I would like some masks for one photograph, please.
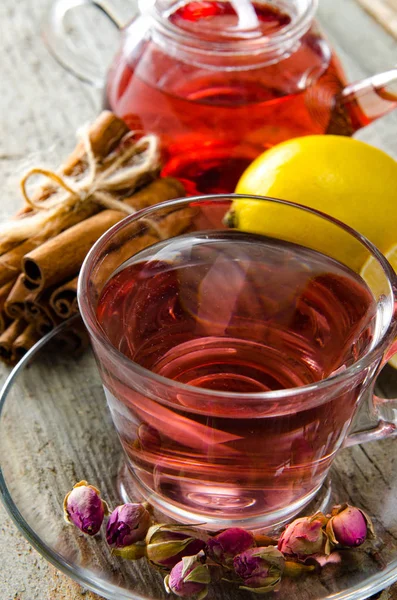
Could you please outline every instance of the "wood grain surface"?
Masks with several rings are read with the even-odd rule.
[[[397,38],[397,0],[357,0],[363,7],[367,11],[389,32],[395,37]]]
[[[90,87],[63,70],[48,53],[40,35],[42,23],[52,0],[3,0],[0,4],[1,87],[0,102],[1,133],[0,140],[0,173],[2,188],[0,218],[12,214],[21,203],[18,187],[18,178],[25,167],[34,161],[57,163],[57,157],[64,157],[74,144],[75,129],[95,117],[101,106],[101,91]],[[361,8],[355,0],[320,0],[319,19],[337,50],[351,81],[391,67],[396,62],[397,42]],[[33,550],[11,522],[0,504],[0,600],[72,600],[97,598],[58,572]],[[78,20],[70,24],[70,35],[84,34],[82,46],[93,47],[95,33],[97,37],[95,55],[103,66],[109,61],[116,44],[115,32],[103,18],[87,7],[88,13],[79,12]],[[377,123],[359,132],[358,137],[386,150],[397,158],[397,114],[392,114]],[[397,585],[377,596],[383,600],[397,600]],[[0,371],[1,381],[7,376],[7,370],[2,367]]]

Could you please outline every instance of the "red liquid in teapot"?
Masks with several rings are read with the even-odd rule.
[[[299,46],[292,54],[273,64],[230,70],[206,67],[190,63],[172,55],[151,40],[139,42],[128,52],[128,32],[125,47],[118,56],[109,74],[107,89],[106,105],[127,122],[130,128],[158,134],[162,140],[164,175],[177,176],[185,185],[189,193],[232,193],[241,174],[252,160],[266,149],[284,140],[303,135],[329,133],[351,134],[354,129],[346,112],[335,110],[335,97],[344,87],[343,74],[337,60],[330,52],[325,42],[314,29],[310,29],[299,42]],[[200,31],[200,37],[212,41],[219,36],[219,31],[237,26],[238,18],[230,2],[188,2],[168,17],[179,30]],[[263,36],[279,31],[290,23],[291,17],[268,4],[254,4]]]

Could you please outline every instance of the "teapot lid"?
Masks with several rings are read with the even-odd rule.
[[[139,0],[139,6],[142,14],[151,15],[158,22],[176,35],[180,35],[185,39],[189,38],[222,45],[251,40],[255,40],[263,44],[265,40],[268,46],[275,42],[280,43],[282,38],[290,40],[301,37],[310,26],[317,4],[317,0],[290,0],[279,2],[268,0],[183,0]]]
[[[292,53],[312,23],[318,0],[153,0],[139,0],[139,7],[143,16],[151,21],[153,37],[166,51],[189,63],[214,69],[223,68],[236,68],[245,69],[275,63]],[[247,25],[247,19],[242,18],[242,3],[247,7],[247,3],[255,13]]]

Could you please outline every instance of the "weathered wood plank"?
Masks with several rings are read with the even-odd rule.
[[[397,4],[396,0],[356,0],[362,5],[364,9],[377,19],[384,28],[397,38]]]

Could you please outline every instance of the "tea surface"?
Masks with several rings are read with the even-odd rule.
[[[114,346],[137,363],[163,376],[194,386],[231,392],[260,392],[304,385],[328,377],[332,372],[350,365],[366,350],[372,338],[371,331],[376,310],[376,305],[371,293],[361,278],[338,262],[304,247],[245,233],[219,231],[181,236],[160,244],[136,256],[109,281],[102,295],[98,309],[99,321]]]

